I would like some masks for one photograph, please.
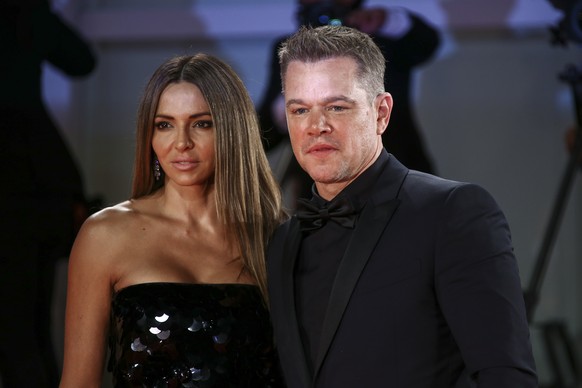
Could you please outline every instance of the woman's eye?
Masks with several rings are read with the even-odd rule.
[[[198,121],[195,123],[194,124],[195,127],[200,128],[212,128],[213,126],[213,122],[209,120],[204,120],[206,121]]]
[[[166,121],[158,121],[160,122],[155,122],[154,125],[156,129],[166,129],[170,127],[170,124]]]

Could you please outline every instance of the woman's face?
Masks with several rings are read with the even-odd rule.
[[[165,174],[165,185],[190,186],[200,185],[206,186],[213,181],[215,168],[215,154],[214,149],[215,131],[209,107],[199,88],[195,85],[188,82],[181,82],[168,85],[161,95],[154,121],[154,131],[152,141],[153,149]]]

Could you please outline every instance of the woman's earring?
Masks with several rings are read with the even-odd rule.
[[[160,181],[159,180],[161,176],[161,171],[160,167],[159,160],[156,158],[154,162],[154,176],[156,181]]]

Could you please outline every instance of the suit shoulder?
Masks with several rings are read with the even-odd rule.
[[[406,180],[408,184],[424,186],[424,187],[428,188],[432,187],[436,189],[449,190],[462,187],[470,187],[478,189],[485,190],[483,187],[478,184],[470,182],[449,179],[423,172],[414,170],[409,170]]]
[[[404,196],[433,198],[445,201],[464,199],[471,199],[473,202],[480,201],[495,203],[495,200],[489,191],[479,184],[475,183],[453,180],[440,177],[426,173],[413,170],[410,170],[405,181],[401,192]]]
[[[290,229],[292,225],[295,221],[294,217],[290,217],[278,226],[274,231],[272,239],[274,239],[280,236],[284,236],[289,233]]]

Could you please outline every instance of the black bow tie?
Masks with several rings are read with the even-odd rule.
[[[354,228],[357,213],[357,209],[353,205],[349,199],[343,196],[338,196],[331,201],[328,205],[321,208],[309,200],[303,199],[298,199],[299,209],[295,215],[300,222],[302,231],[310,231],[320,228],[330,220],[334,221],[344,227],[350,228]]]

